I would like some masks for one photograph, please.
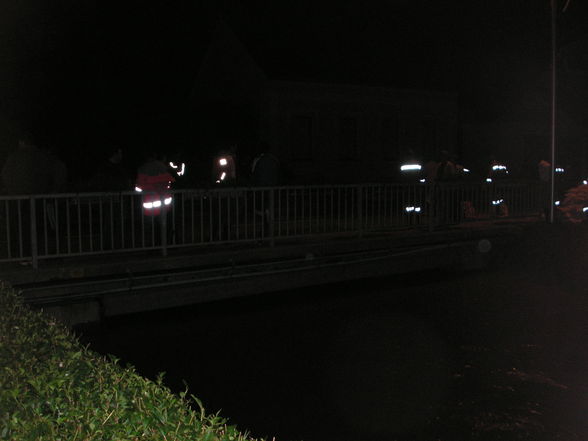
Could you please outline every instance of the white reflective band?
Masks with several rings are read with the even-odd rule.
[[[157,201],[153,201],[153,207],[156,208],[160,207],[162,204],[161,200],[155,200]]]
[[[560,205],[560,201],[558,200],[559,201],[555,201],[554,205],[559,206]]]
[[[415,207],[413,206],[409,206],[405,207],[405,211],[407,212],[410,212],[415,211]]]
[[[466,173],[469,173],[471,171],[469,169],[465,168],[462,170]]]
[[[585,212],[587,212],[588,211],[588,207],[583,207],[582,211]]]
[[[415,212],[420,212],[421,211],[421,207],[415,207]]]
[[[420,179],[420,181],[418,182],[425,183],[426,181],[426,179]]]
[[[226,174],[227,173],[223,172],[220,177],[220,179],[222,182],[225,178],[226,176]]]
[[[492,205],[499,205],[503,203],[504,201],[504,199],[500,199],[498,200],[494,200],[492,201]]]
[[[173,169],[177,169],[179,167],[172,162],[169,162],[170,167],[175,168]]]
[[[153,207],[153,203],[149,202],[145,202],[144,204],[143,202],[143,207],[146,209],[152,209]]]
[[[400,167],[401,171],[408,171],[417,170],[421,170],[421,165],[419,164],[405,164]]]
[[[177,172],[178,176],[180,176],[184,175],[185,171],[185,163],[181,163],[181,166],[180,171]]]
[[[494,165],[492,168],[492,170],[506,170],[507,168],[506,166],[502,165]]]
[[[558,168],[555,168],[555,172],[558,173],[564,173],[565,171],[565,169],[560,167],[556,167]]]
[[[142,192],[142,188],[136,186],[135,189],[136,192]]]
[[[228,163],[226,158],[222,158],[219,160],[219,164],[222,166],[228,165],[226,164]]]
[[[170,205],[172,201],[172,197],[168,197],[164,199],[164,205]]]
[[[583,182],[583,185],[588,185],[588,180],[583,180],[582,184]]]
[[[492,181],[493,183],[492,178],[486,178],[486,182],[491,183]]]

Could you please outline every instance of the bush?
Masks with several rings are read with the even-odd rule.
[[[125,441],[146,440],[181,441],[252,440],[246,433],[242,433],[217,414],[208,415],[197,398],[184,392],[176,396],[163,384],[161,375],[155,382],[141,377],[132,367],[122,368],[114,357],[102,357],[80,344],[77,339],[67,328],[40,312],[29,309],[11,288],[1,285],[0,293],[0,439],[19,440],[85,440],[108,440]]]

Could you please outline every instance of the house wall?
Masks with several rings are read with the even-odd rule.
[[[371,87],[310,83],[269,81],[267,85],[261,107],[260,128],[261,137],[269,143],[289,171],[289,177],[296,182],[337,183],[391,181],[397,178],[400,159],[411,149],[423,160],[432,159],[442,150],[456,151],[457,142],[457,101],[455,96],[450,94]]]

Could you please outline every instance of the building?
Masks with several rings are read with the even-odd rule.
[[[192,96],[199,143],[212,153],[230,145],[238,145],[238,163],[243,174],[248,162],[254,157],[257,143],[266,141],[280,159],[289,183],[320,184],[392,181],[397,178],[401,158],[411,150],[424,161],[435,157],[442,150],[455,151],[457,146],[458,120],[457,94],[416,90],[403,90],[390,87],[326,83],[316,79],[309,81],[294,79],[272,78],[269,68],[262,68],[226,24],[221,21],[216,29],[195,81]]]

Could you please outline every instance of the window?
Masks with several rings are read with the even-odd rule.
[[[313,120],[312,116],[304,115],[294,115],[291,120],[291,126],[290,130],[291,138],[291,146],[292,158],[295,160],[307,160],[312,159],[313,135]]]
[[[339,120],[339,150],[340,158],[345,160],[358,159],[359,154],[358,147],[357,119],[353,117],[341,117]]]
[[[381,122],[381,135],[382,157],[386,160],[391,161],[398,160],[400,155],[399,152],[399,119],[396,115],[391,117],[385,117]]]
[[[437,127],[436,122],[432,119],[425,119],[422,123],[422,151],[425,160],[431,159],[437,156],[438,151],[437,140]]]

